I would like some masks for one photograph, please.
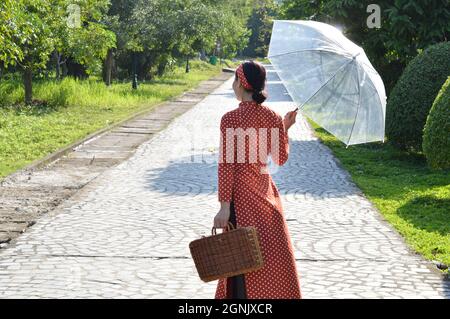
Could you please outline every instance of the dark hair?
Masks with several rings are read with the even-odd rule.
[[[266,78],[266,71],[263,65],[258,62],[252,61],[248,61],[243,63],[243,68],[244,74],[248,82],[253,88],[252,99],[259,104],[263,103],[268,97],[266,90],[265,92]]]

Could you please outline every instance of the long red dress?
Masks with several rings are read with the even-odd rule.
[[[225,114],[222,118],[220,127],[221,131],[218,171],[218,201],[234,201],[237,227],[255,226],[259,234],[261,248],[264,260],[264,266],[259,270],[245,274],[245,286],[248,299],[297,299],[301,298],[300,284],[295,262],[294,252],[286,222],[284,217],[282,203],[277,189],[267,169],[267,156],[259,155],[257,161],[250,155],[249,150],[256,149],[257,154],[269,154],[277,165],[282,165],[287,161],[289,153],[289,143],[282,116],[265,106],[252,101],[239,103],[239,107]],[[230,278],[223,278],[218,280],[215,296],[216,300],[231,298]],[[226,133],[241,127],[247,136],[245,143],[245,159],[240,161],[236,151],[240,145],[238,137]],[[234,153],[234,158],[227,157],[227,149]]]

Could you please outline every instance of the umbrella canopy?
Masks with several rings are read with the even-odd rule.
[[[383,81],[368,59],[363,49],[349,40],[336,28],[328,24],[312,21],[296,21],[276,20],[274,23],[268,57],[292,98],[299,106],[303,113],[347,145],[357,144],[384,140],[386,97]]]

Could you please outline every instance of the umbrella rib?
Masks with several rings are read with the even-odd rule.
[[[369,82],[375,91],[377,93],[375,94],[378,99],[380,103],[381,112],[380,113],[382,117],[382,119],[381,123],[383,123],[383,130],[384,132],[385,122],[383,115],[382,102],[378,91],[370,77],[369,78],[368,84]],[[383,142],[384,144],[385,137],[383,132]]]
[[[302,52],[315,51],[324,52],[328,52],[332,53],[341,54],[345,56],[350,55],[343,51],[337,51],[321,49],[304,49],[302,50],[298,50],[289,52],[276,55],[274,55],[268,56],[269,59],[274,57],[278,57],[294,53]]]
[[[335,90],[340,87],[345,78],[345,76],[343,76],[339,83],[336,85],[336,89]],[[345,94],[341,94],[339,97],[339,98],[334,105],[335,106],[343,99],[343,95]],[[321,105],[326,105],[331,98],[331,94],[330,97]],[[331,116],[332,113],[333,115],[336,111],[336,108],[335,111],[327,116],[327,121]],[[322,88],[322,89],[326,89],[326,86]],[[324,120],[323,122],[325,122]]]
[[[352,59],[340,67],[335,73],[335,74],[328,79],[314,94],[298,107],[296,108],[299,109],[301,108],[313,98],[317,95],[317,93],[333,79],[334,79],[339,72],[344,69],[354,61],[356,59]]]
[[[351,137],[352,137],[353,131],[356,121],[360,107],[361,103],[361,91],[359,75],[359,71],[357,67],[356,68],[357,77],[358,93],[359,91],[358,105],[355,116],[353,125],[352,126],[351,132],[350,132],[346,147],[347,148],[348,148]]]

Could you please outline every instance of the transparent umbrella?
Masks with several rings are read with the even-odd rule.
[[[383,81],[368,59],[363,49],[349,40],[336,28],[328,24],[312,21],[298,21],[276,20],[274,23],[268,57],[293,100],[301,111],[322,127],[348,146],[356,144],[380,141],[384,142],[386,97]]]

